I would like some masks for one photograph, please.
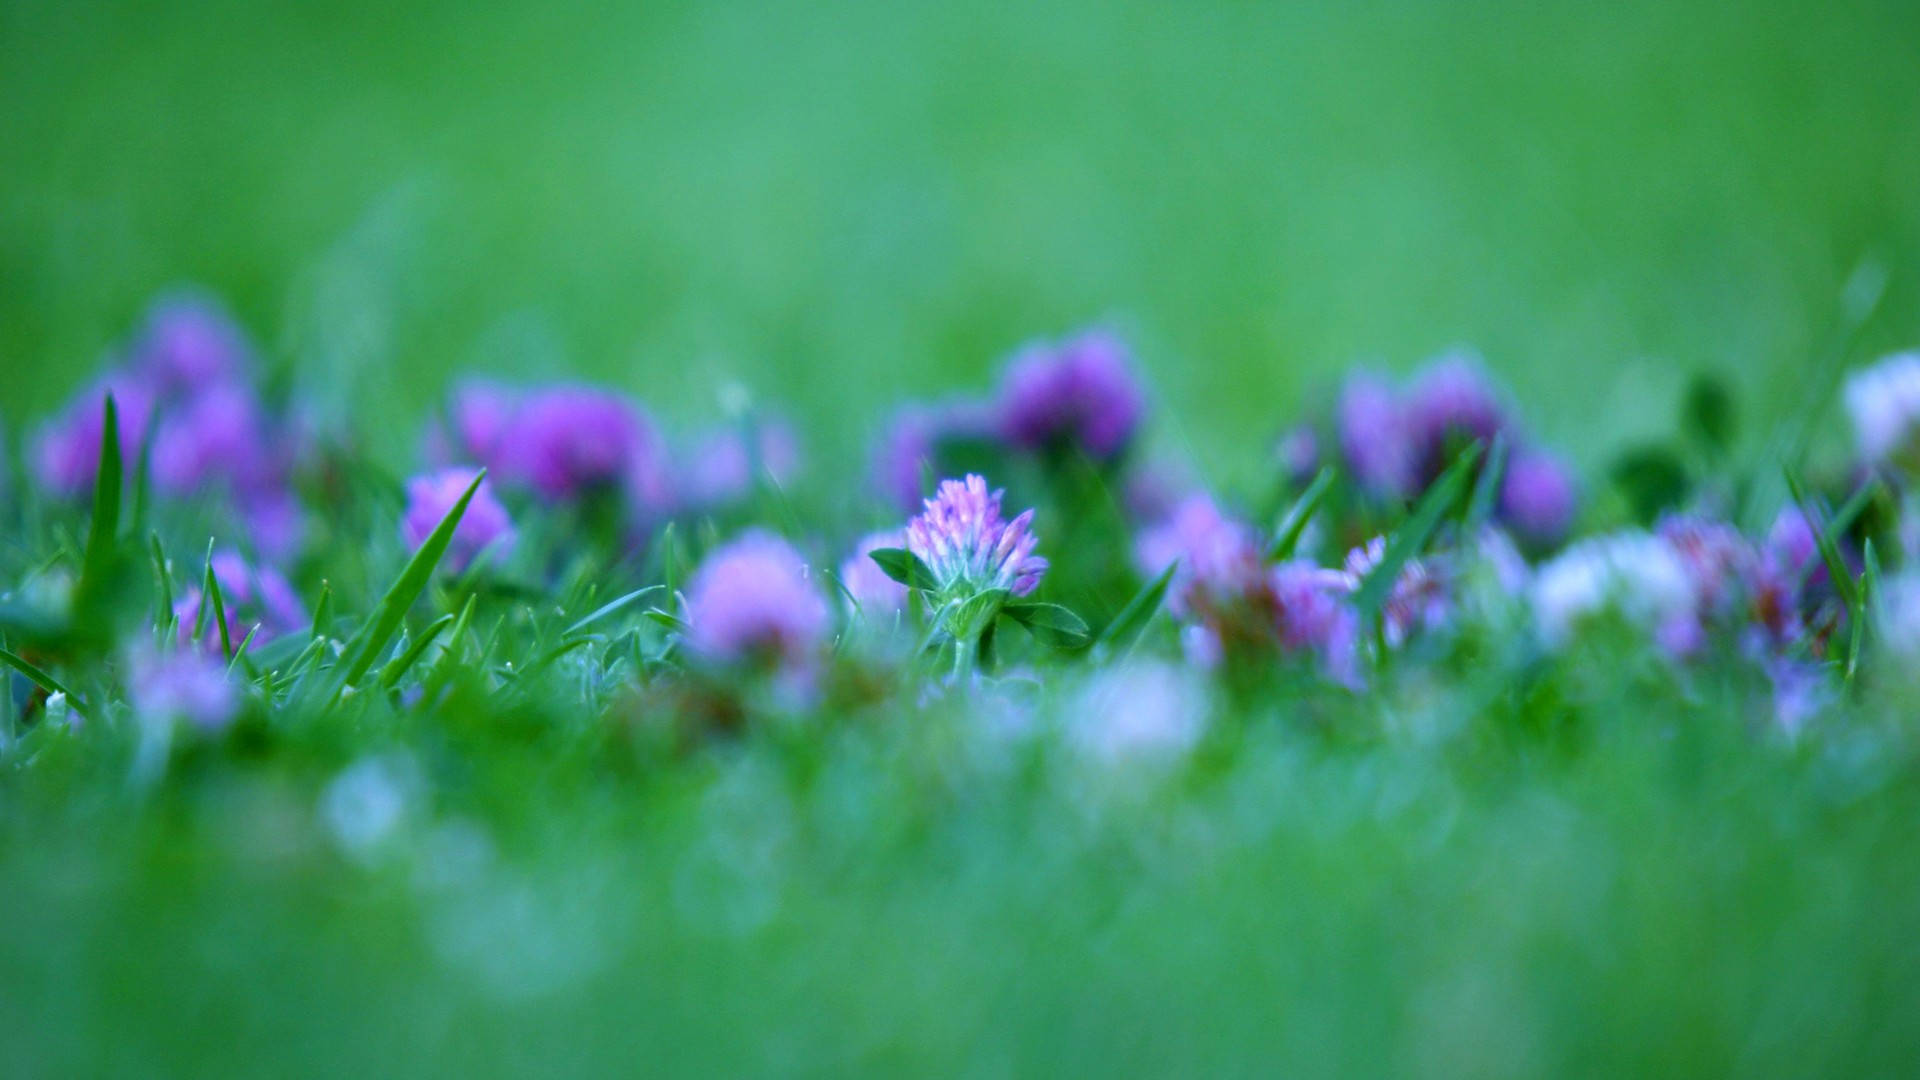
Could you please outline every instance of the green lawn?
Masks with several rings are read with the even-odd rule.
[[[579,376],[629,388],[678,429],[713,421],[732,382],[792,411],[813,453],[802,508],[844,508],[891,403],[985,386],[1011,347],[1105,318],[1128,333],[1158,396],[1149,443],[1241,493],[1268,490],[1268,440],[1356,363],[1403,369],[1455,342],[1478,344],[1547,443],[1563,448],[1594,486],[1619,448],[1667,432],[1691,374],[1719,372],[1740,401],[1745,459],[1783,422],[1819,411],[1822,465],[1845,448],[1839,412],[1804,392],[1832,359],[1846,282],[1885,273],[1886,294],[1845,359],[1920,344],[1920,10],[1907,3],[1493,3],[641,4],[563,11],[556,5],[59,4],[24,0],[0,6],[0,407],[10,443],[69,394],[166,285],[196,281],[230,298],[279,377],[349,403],[375,454],[410,468],[421,416],[458,371]],[[1497,666],[1403,670],[1365,696],[1273,694],[1221,711],[1199,757],[1167,776],[1100,776],[1053,743],[990,735],[993,718],[903,692],[800,732],[776,722],[678,754],[660,746],[643,702],[547,676],[548,697],[413,712],[349,707],[178,753],[163,784],[140,786],[130,736],[46,731],[0,775],[0,1072],[9,1076],[592,1073],[968,1075],[1899,1076],[1920,1063],[1920,739],[1898,667],[1863,675],[1865,704],[1799,745],[1770,733],[1753,687],[1660,671],[1603,641],[1514,692]],[[328,810],[355,767],[383,767],[392,827],[362,852],[341,837],[380,806]],[[1047,690],[1008,689],[1046,718],[1074,710],[1080,674],[1060,667]],[[322,553],[356,589],[386,573],[384,550]]]

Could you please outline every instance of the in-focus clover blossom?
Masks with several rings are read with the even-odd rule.
[[[870,618],[888,616],[905,609],[909,598],[909,588],[889,577],[872,559],[870,554],[876,550],[905,547],[906,541],[905,530],[896,529],[869,534],[860,540],[853,554],[841,564],[840,582],[859,606],[863,615]]]
[[[996,400],[997,422],[1001,434],[1010,444],[1029,450],[1078,450],[1097,462],[1113,460],[1128,446],[1145,412],[1145,395],[1134,373],[1128,349],[1117,336],[1096,329],[1059,343],[1030,345],[1015,355],[1002,379]]]
[[[229,639],[236,648],[249,632],[254,633],[254,647],[262,646],[280,636],[308,628],[308,614],[288,580],[272,567],[250,564],[237,550],[223,549],[213,554],[212,565],[226,615]],[[184,593],[174,609],[182,638],[191,634],[207,601],[198,585]],[[208,625],[205,632],[217,641],[219,628]],[[210,610],[205,617],[211,621]]]
[[[1844,401],[1854,426],[1860,455],[1871,463],[1891,462],[1913,471],[1920,463],[1920,351],[1895,354],[1849,376],[1844,388]]]
[[[238,693],[227,673],[227,664],[211,652],[187,648],[163,652],[147,645],[133,652],[128,665],[128,699],[136,716],[148,724],[183,722],[204,733],[216,734],[230,725],[239,707]]]
[[[787,672],[803,671],[814,664],[830,630],[831,614],[826,600],[809,575],[805,561],[788,542],[770,533],[754,530],[713,551],[703,562],[687,588],[687,644],[696,655],[713,663],[770,662]]]
[[[510,515],[493,492],[490,480],[482,480],[459,521],[441,564],[450,573],[461,573],[483,554],[497,560],[509,557],[517,537]],[[470,467],[455,466],[414,477],[407,482],[407,506],[400,523],[401,535],[408,548],[417,550],[452,509],[473,482],[478,470]]]
[[[1038,539],[1029,529],[1034,515],[1030,508],[1009,521],[1002,518],[1003,490],[989,490],[983,477],[973,473],[960,480],[943,480],[933,498],[925,500],[923,512],[907,523],[907,548],[930,569],[942,593],[978,593],[1001,588],[1018,597],[1032,593],[1049,566],[1047,559],[1034,554]]]

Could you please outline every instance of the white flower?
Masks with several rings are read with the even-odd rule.
[[[1913,448],[1916,427],[1920,427],[1920,351],[1893,355],[1850,376],[1845,384],[1844,399],[1854,425],[1861,455],[1869,461],[1885,461]]]
[[[1156,661],[1136,661],[1098,673],[1071,703],[1067,730],[1070,743],[1091,759],[1110,765],[1125,761],[1175,759],[1189,751],[1203,734],[1206,716],[1206,685],[1201,675],[1189,666]]]
[[[1679,554],[1662,538],[1637,529],[1591,538],[1573,545],[1538,569],[1528,597],[1543,639],[1551,646],[1563,645],[1581,620],[1609,609],[1618,611],[1632,623],[1649,630],[1666,630],[1694,617],[1696,601],[1695,584]]]

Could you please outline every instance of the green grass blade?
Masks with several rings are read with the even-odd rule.
[[[1112,657],[1117,653],[1123,655],[1128,652],[1163,604],[1165,596],[1178,569],[1179,561],[1175,560],[1150,582],[1135,594],[1100,634],[1095,644],[1096,658],[1103,661]]]
[[[664,589],[663,585],[651,585],[630,592],[602,606],[573,624],[563,633],[562,637],[568,637],[605,618],[643,597]]]
[[[87,620],[96,617],[96,608],[105,598],[113,571],[118,540],[123,480],[123,471],[118,433],[118,413],[114,397],[109,392],[102,403],[103,420],[90,526],[82,557],[82,572],[76,587],[76,605]]]
[[[84,712],[78,699],[61,683],[51,675],[22,657],[4,648],[0,648],[0,661],[18,672],[50,694],[56,693],[64,695],[77,712]]]
[[[218,629],[223,658],[231,658],[233,653],[226,616],[224,598],[212,562],[213,544],[210,540],[204,572],[203,591],[206,601],[202,608],[210,606],[214,623]]]
[[[310,636],[310,640],[322,640],[327,636],[326,629],[331,617],[332,590],[329,581],[323,580],[320,595],[315,607]]]
[[[1335,482],[1337,472],[1330,466],[1322,468],[1285,515],[1266,554],[1269,562],[1276,562],[1292,557],[1302,536]]]
[[[455,621],[456,616],[449,613],[436,618],[410,646],[386,665],[378,675],[378,685],[384,690],[393,690],[406,671],[410,670],[441,633]]]
[[[401,626],[407,611],[427,587],[478,487],[485,479],[486,469],[478,472],[461,497],[414,554],[374,611],[349,641],[343,654],[342,671],[335,690],[341,690],[358,684],[371,668],[377,657]]]
[[[1790,466],[1784,466],[1783,474],[1792,497],[1807,521],[1814,534],[1819,552],[1826,565],[1835,590],[1845,608],[1852,613],[1858,606],[1857,590],[1838,546],[1837,539],[1840,534],[1833,524],[1823,522],[1814,503],[1810,500],[1796,471]]]
[[[1462,496],[1466,483],[1483,452],[1483,444],[1477,442],[1464,450],[1422,497],[1414,510],[1386,546],[1381,560],[1355,593],[1354,603],[1364,622],[1370,626],[1379,618],[1392,587],[1404,565],[1420,553],[1447,514]]]
[[[1479,471],[1463,522],[1463,535],[1470,537],[1477,536],[1492,518],[1497,507],[1500,489],[1508,459],[1508,443],[1505,431],[1497,431],[1489,448],[1485,465]]]
[[[156,596],[155,626],[162,640],[170,640],[175,636],[176,622],[172,584],[167,562],[158,534],[149,532],[149,550],[155,582]]]

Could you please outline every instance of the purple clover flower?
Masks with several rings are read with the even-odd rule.
[[[588,386],[560,385],[534,393],[522,405],[497,448],[499,473],[528,485],[548,499],[572,499],[595,489],[619,489],[637,468],[659,468],[662,446],[652,423],[634,404],[615,394]]]
[[[1267,602],[1271,607],[1273,629],[1284,653],[1317,655],[1332,678],[1352,688],[1360,685],[1358,666],[1359,621],[1349,601],[1350,583],[1342,572],[1323,568],[1305,560],[1291,560],[1274,565],[1269,572]]]
[[[999,431],[1010,444],[1031,450],[1077,449],[1100,463],[1117,458],[1131,440],[1145,411],[1145,395],[1133,370],[1128,348],[1117,336],[1096,329],[1055,345],[1039,344],[1026,347],[1015,355],[1002,379],[996,403]]]
[[[206,734],[216,734],[230,726],[239,705],[237,690],[227,676],[227,665],[216,656],[199,650],[185,649],[163,652],[148,647],[136,651],[129,661],[129,701],[138,717],[149,723],[185,722]]]
[[[1262,577],[1264,570],[1259,541],[1253,529],[1224,515],[1210,496],[1200,493],[1186,498],[1164,523],[1142,532],[1135,544],[1135,564],[1144,576],[1156,576],[1177,560],[1179,564],[1168,591],[1169,611],[1178,618],[1210,605],[1208,598],[1219,600],[1245,595]]]
[[[1385,633],[1389,647],[1399,648],[1416,631],[1430,632],[1443,626],[1449,619],[1452,607],[1449,583],[1436,567],[1421,559],[1410,559],[1405,563],[1388,594],[1383,611]],[[1350,551],[1345,559],[1343,571],[1348,591],[1357,590],[1385,556],[1385,538],[1376,536],[1365,544]]]
[[[160,398],[149,380],[131,371],[113,370],[79,393],[59,415],[41,426],[34,439],[33,463],[36,479],[42,488],[60,497],[73,497],[91,490],[96,478],[104,417],[104,399],[109,392],[115,397],[119,445],[123,462],[136,462]]]
[[[1477,356],[1467,350],[1455,350],[1432,361],[1412,382],[1406,406],[1407,421],[1416,450],[1416,471],[1423,482],[1429,482],[1446,467],[1453,446],[1477,439],[1490,443],[1496,433],[1510,429],[1507,411]]]
[[[962,399],[934,405],[910,404],[898,410],[877,445],[872,466],[872,482],[878,491],[898,508],[910,512],[918,508],[924,495],[923,476],[945,473],[943,448],[957,442],[990,439],[994,430],[989,408],[984,403]]]
[[[960,589],[976,592],[1006,588],[1013,596],[1024,596],[1034,591],[1049,565],[1046,559],[1033,554],[1038,539],[1029,531],[1034,512],[1030,508],[1009,522],[1001,518],[1002,490],[989,491],[983,478],[971,473],[962,480],[944,480],[933,498],[926,500],[923,513],[909,521],[906,531],[908,549],[929,567],[943,592]]]
[[[193,494],[217,483],[226,483],[231,491],[251,490],[274,483],[277,463],[264,413],[252,390],[243,384],[225,383],[202,388],[159,422],[153,445],[152,467],[155,486],[161,491],[177,495]]]
[[[480,464],[497,469],[500,464],[499,451],[515,421],[520,405],[520,396],[514,389],[489,379],[471,378],[458,382],[449,393],[443,427],[436,427],[430,436],[429,459],[438,464]]]
[[[699,656],[717,664],[769,659],[788,671],[811,666],[830,628],[831,614],[827,603],[810,578],[804,561],[788,542],[767,532],[751,531],[711,553],[693,577],[687,593],[688,646]]]
[[[212,564],[225,609],[229,639],[237,647],[249,632],[254,632],[254,645],[261,646],[280,636],[304,629],[308,621],[306,610],[285,577],[271,567],[250,565],[236,550],[224,549],[213,554]],[[184,594],[176,605],[175,614],[183,638],[189,635],[200,617],[205,598],[197,585]],[[217,636],[219,628],[210,628],[209,633]]]
[[[1570,529],[1578,507],[1578,495],[1572,475],[1552,454],[1533,448],[1521,448],[1511,456],[1502,479],[1498,503],[1498,516],[1520,540],[1535,548],[1550,548],[1561,542]]]
[[[251,362],[251,350],[244,334],[218,299],[191,289],[159,298],[150,309],[144,326],[131,347],[129,359],[134,369],[152,380],[159,391],[167,395],[192,394],[211,384],[239,381],[245,377]]]
[[[688,503],[696,507],[716,507],[736,503],[745,498],[763,478],[782,488],[798,474],[802,457],[799,437],[791,424],[782,418],[772,417],[713,429],[697,439],[685,465],[682,493]]]
[[[869,557],[874,550],[906,547],[905,530],[896,529],[869,534],[861,539],[852,555],[840,566],[840,582],[859,605],[862,613],[871,616],[886,616],[905,609],[910,594],[907,587],[893,580]]]
[[[482,480],[454,532],[442,563],[449,573],[459,574],[484,553],[500,559],[507,557],[517,539],[510,515],[494,494],[490,480]],[[417,550],[458,502],[479,471],[470,467],[454,466],[411,478],[407,484],[408,503],[400,524],[401,537],[411,549]]]
[[[1377,375],[1363,372],[1347,378],[1336,408],[1336,427],[1341,453],[1358,485],[1373,498],[1390,500],[1411,497],[1415,488],[1416,453],[1407,416],[1393,383]]]

